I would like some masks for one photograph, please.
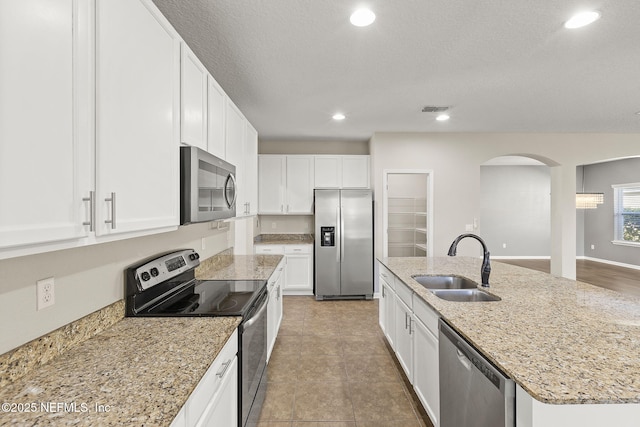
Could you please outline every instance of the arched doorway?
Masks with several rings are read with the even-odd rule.
[[[551,255],[551,169],[547,164],[527,156],[502,156],[491,159],[481,165],[481,200],[480,219],[482,234],[491,252],[492,258],[515,259],[549,259]]]

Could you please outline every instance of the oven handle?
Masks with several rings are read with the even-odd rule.
[[[261,308],[258,310],[254,316],[243,324],[243,330],[244,330],[249,327],[254,323],[262,316],[263,312],[267,309],[267,305],[269,300],[269,295],[270,294],[266,293],[266,298],[264,298],[264,301]]]

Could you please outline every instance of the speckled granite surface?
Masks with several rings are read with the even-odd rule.
[[[200,265],[196,270],[196,279],[201,280],[267,280],[274,271],[280,261],[284,257],[281,255],[234,255],[225,252],[214,256],[202,261]]]
[[[640,403],[640,299],[586,284],[519,267],[493,261],[489,292],[501,297],[502,301],[478,303],[449,302],[435,296],[410,277],[417,274],[455,274],[467,277],[480,283],[481,259],[461,257],[444,257],[440,258],[381,258],[381,262],[438,312],[489,359],[504,371],[538,401],[555,404],[598,403]]]
[[[81,318],[0,356],[0,388],[18,379],[52,359],[63,354],[76,345],[90,338],[115,324],[124,317],[125,307],[125,300],[120,300],[102,309]]]
[[[257,244],[314,244],[314,236],[311,234],[262,234],[254,237],[254,243]]]
[[[0,402],[34,406],[35,412],[8,412],[0,411],[0,425],[111,426],[137,425],[142,426],[165,426],[170,424],[216,356],[237,327],[240,319],[236,317],[203,318],[186,317],[182,318],[125,318],[109,329],[76,346],[62,357],[58,357],[0,390]],[[52,404],[55,411],[42,409],[41,402]],[[100,405],[109,412],[99,412],[95,405]]]

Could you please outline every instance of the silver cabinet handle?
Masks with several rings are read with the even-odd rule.
[[[284,212],[284,206],[285,205],[281,204],[281,212]]]
[[[287,204],[286,207],[286,213],[289,213],[289,204]]]
[[[409,315],[409,334],[410,336],[413,332],[412,326],[413,320]]]
[[[95,191],[90,191],[88,196],[81,200],[89,202],[89,221],[82,222],[82,225],[88,225],[91,232],[95,231]]]
[[[111,202],[111,218],[112,219],[108,220],[103,221],[107,224],[111,224],[111,229],[115,229],[116,227],[116,193],[112,192],[110,198],[103,199],[107,202]]]
[[[219,378],[223,378],[230,365],[231,365],[232,359],[229,359],[229,360],[223,363],[222,364],[222,369],[216,373],[216,377],[217,375]]]
[[[383,285],[382,290],[382,297],[385,298],[385,288]]]
[[[408,316],[406,312],[405,313],[405,329],[409,328],[408,327]]]

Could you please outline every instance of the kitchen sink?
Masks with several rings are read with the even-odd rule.
[[[445,290],[452,289],[476,289],[478,285],[476,282],[461,276],[451,275],[417,275],[411,277],[427,289],[441,289]]]
[[[483,302],[500,301],[501,298],[488,293],[476,288],[477,289],[431,289],[430,292],[442,299],[455,302]]]

